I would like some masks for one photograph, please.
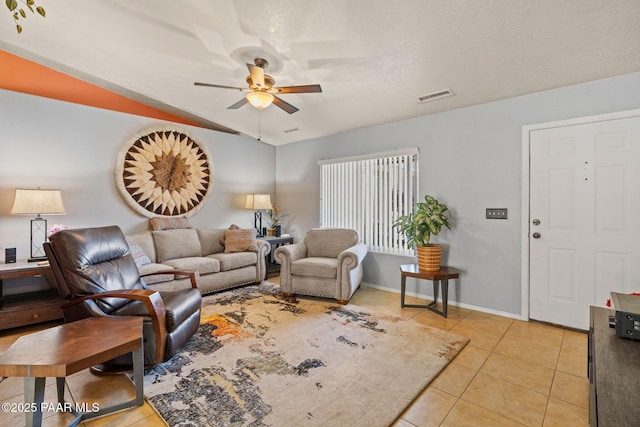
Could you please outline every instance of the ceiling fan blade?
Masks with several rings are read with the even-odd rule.
[[[299,109],[276,96],[274,96],[273,104],[277,106],[285,111],[290,114],[292,114],[298,111]]]
[[[237,109],[243,106],[248,103],[246,96],[239,101],[228,107],[226,108],[229,109]]]
[[[234,87],[222,85],[210,84],[208,83],[194,82],[194,85],[199,86],[213,87],[220,88],[234,89],[243,91],[246,89],[242,88]]]
[[[290,86],[284,87],[275,87],[269,90],[269,92],[274,93],[284,94],[289,93],[315,93],[322,92],[321,86],[318,84],[313,85]]]
[[[263,68],[251,64],[247,64],[251,77],[253,84],[261,88],[264,88],[265,84],[264,72]]]

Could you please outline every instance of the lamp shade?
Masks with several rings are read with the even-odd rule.
[[[63,204],[60,190],[26,189],[15,189],[15,195],[14,202],[10,213],[14,215],[17,214],[29,214],[64,215],[67,213]]]
[[[246,99],[248,100],[251,105],[260,110],[261,110],[269,106],[273,102],[274,98],[272,94],[265,92],[257,91],[255,92],[251,92],[246,95]]]
[[[273,208],[270,198],[270,194],[248,194],[245,205],[245,209],[258,210],[264,210]]]

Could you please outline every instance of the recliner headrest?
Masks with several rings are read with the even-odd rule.
[[[52,235],[50,241],[63,277],[72,296],[80,296],[108,291],[136,289],[144,289],[136,266],[123,233],[117,225],[104,227],[62,230]],[[103,310],[108,313],[125,303],[126,300],[110,298],[99,300]]]

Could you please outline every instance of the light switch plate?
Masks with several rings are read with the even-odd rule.
[[[508,212],[507,208],[486,208],[486,219],[507,219],[508,217]]]

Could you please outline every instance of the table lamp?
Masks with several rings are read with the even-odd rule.
[[[40,215],[65,215],[66,211],[63,205],[60,190],[44,190],[39,188],[37,189],[16,189],[13,206],[10,213],[13,215],[19,215],[23,214],[36,215],[36,218],[31,220],[31,245],[29,262],[47,260],[43,245],[47,239],[47,220]]]
[[[245,209],[255,210],[254,215],[254,226],[258,231],[258,237],[262,237],[262,210],[272,209],[272,206],[269,194],[248,194],[245,205]]]

